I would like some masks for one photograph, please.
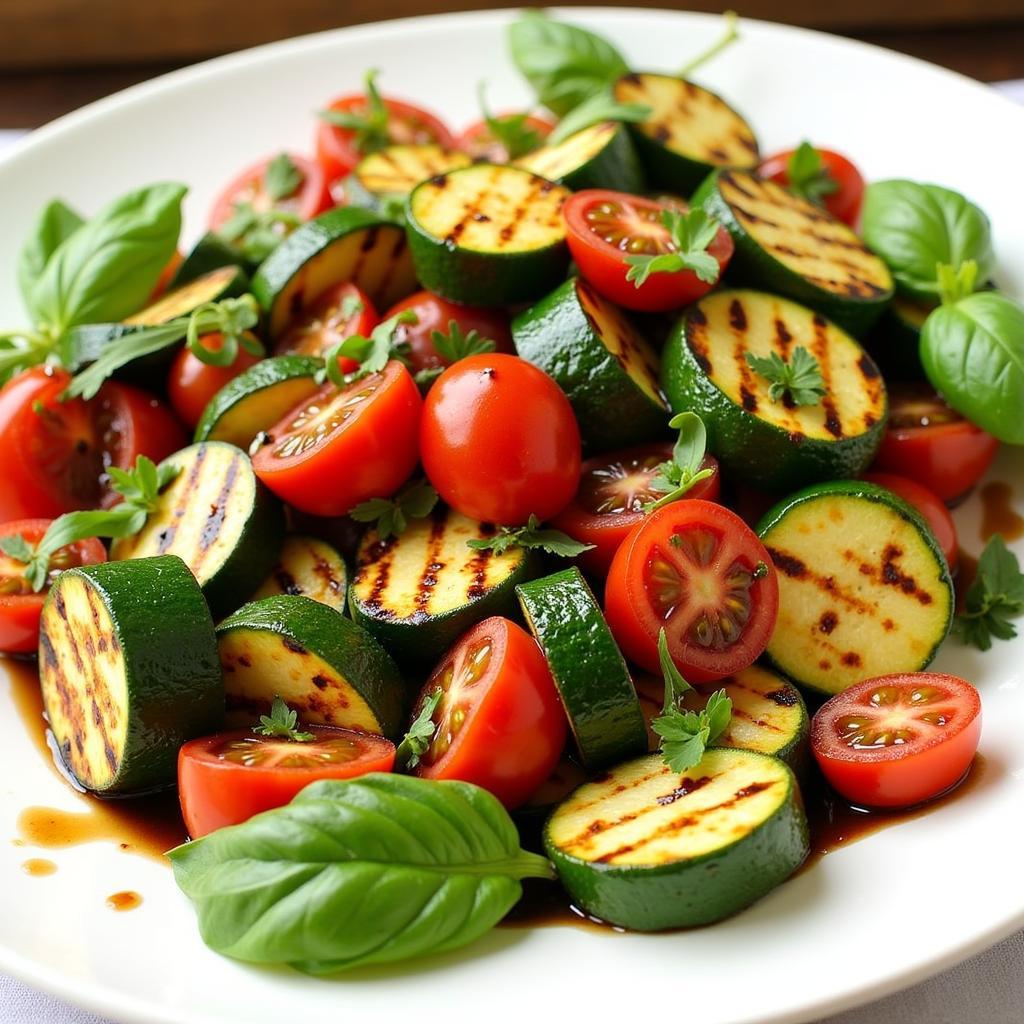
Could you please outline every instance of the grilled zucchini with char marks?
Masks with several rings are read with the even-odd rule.
[[[280,595],[305,596],[344,613],[347,597],[347,570],[342,556],[328,543],[318,538],[294,534],[286,537],[278,562],[260,588],[253,596],[253,600]]]
[[[571,135],[560,143],[546,145],[515,161],[514,165],[575,190],[595,188],[609,189],[633,193],[642,192],[644,187],[644,173],[627,129],[622,123],[603,122]]]
[[[389,146],[365,157],[345,182],[344,188],[348,204],[388,213],[387,207],[390,202],[403,202],[415,186],[433,176],[470,164],[470,158],[464,153],[432,144]]]

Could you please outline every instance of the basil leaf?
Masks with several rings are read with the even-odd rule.
[[[129,193],[115,201],[63,241],[53,253],[43,273],[32,288],[30,306],[56,337],[78,324],[120,320],[142,307],[177,245],[181,224],[181,200],[188,189],[178,184],[158,184]]]
[[[83,218],[60,200],[54,199],[44,208],[31,234],[24,244],[19,257],[18,274],[19,287],[26,306],[33,317],[38,317],[33,298],[33,289],[38,278],[42,275],[52,254],[85,223]]]
[[[389,962],[453,949],[476,939],[496,924],[520,898],[522,877],[554,877],[546,859],[520,849],[517,831],[506,811],[490,793],[468,783],[432,781],[375,772],[350,781],[325,780],[308,786],[289,804],[170,851],[177,883],[196,907],[202,939],[217,952],[248,962],[287,963],[310,973],[324,974],[364,964]]]
[[[952,304],[941,306],[928,315],[921,332],[920,357],[928,379],[952,407],[972,422],[1008,444],[1024,444],[1024,331],[1024,308],[999,293],[978,292]]]
[[[991,278],[995,264],[989,220],[982,210],[959,193],[939,186],[898,179],[873,183],[867,186],[863,211],[863,236],[869,247],[887,263],[902,291],[923,299],[938,298],[937,265],[946,264],[958,267],[967,260],[976,260],[979,270],[979,282],[983,284]]]
[[[635,103],[620,103],[607,90],[593,94],[573,109],[563,118],[550,135],[548,141],[548,145],[558,145],[574,135],[604,121],[631,122],[641,122],[651,115],[653,109],[645,104]]]
[[[561,117],[629,71],[626,61],[616,48],[606,40],[580,27],[552,20],[539,13],[529,11],[509,26],[509,42],[513,61],[535,90],[541,103]]]

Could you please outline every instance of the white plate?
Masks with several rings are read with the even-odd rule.
[[[981,655],[950,643],[937,666],[978,681],[985,701],[985,778],[970,796],[834,854],[744,914],[707,930],[663,936],[601,935],[574,929],[498,930],[465,953],[328,981],[241,966],[207,952],[166,868],[100,843],[47,853],[60,867],[52,877],[36,879],[18,873],[29,849],[0,845],[0,969],[119,1021],[274,1024],[287,1020],[353,1019],[361,1010],[394,1021],[439,1013],[452,1024],[533,1012],[601,1023],[659,1011],[709,1024],[803,1020],[875,998],[951,964],[1024,925],[1024,883],[1019,843],[1024,781],[1023,639]],[[502,30],[511,15],[495,11],[371,25],[273,45],[185,70],[103,101],[39,131],[0,162],[0,309],[5,326],[21,317],[12,270],[17,247],[42,203],[55,194],[88,211],[127,188],[162,178],[189,181],[188,232],[195,237],[215,191],[245,163],[279,147],[310,148],[313,110],[332,95],[358,88],[364,68],[379,66],[385,91],[427,102],[457,126],[475,117],[475,84],[486,77],[497,110],[528,99],[506,56]],[[850,152],[870,178],[898,175],[950,184],[979,201],[993,217],[1002,284],[1015,295],[1024,292],[1024,257],[1019,172],[1024,112],[981,85],[911,59],[826,35],[752,22],[744,26],[744,39],[698,76],[749,115],[767,151],[808,138]],[[716,37],[722,25],[714,17],[654,11],[577,9],[564,15],[610,36],[640,68],[672,69]],[[13,838],[17,814],[27,803],[75,808],[77,799],[41,763],[0,687],[0,825]],[[141,891],[146,902],[131,914],[114,914],[103,906],[106,895],[125,888]],[[1024,460],[1005,452],[993,475],[1014,481],[1024,502]],[[957,512],[966,546],[979,548],[977,504]]]

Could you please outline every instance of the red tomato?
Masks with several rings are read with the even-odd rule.
[[[643,506],[662,497],[664,493],[650,489],[650,483],[661,464],[672,459],[673,444],[667,442],[630,448],[590,459],[583,463],[579,488],[571,502],[550,524],[576,540],[594,547],[579,556],[578,565],[596,576],[606,575],[616,552],[629,533],[644,517]],[[708,454],[701,467],[715,470],[713,475],[697,483],[684,497],[716,501],[721,490],[717,460]]]
[[[531,364],[515,356],[500,353],[467,357],[444,371],[427,394],[420,434],[421,457],[426,474],[443,500],[468,518],[515,527],[526,523],[532,513],[542,520],[550,519],[569,503],[579,483],[581,458],[579,429],[567,398],[550,377]]]
[[[935,797],[957,783],[965,775],[977,750],[981,729],[981,702],[977,690],[967,681],[951,675],[921,672],[883,676],[856,684],[826,702],[815,715],[811,727],[811,749],[826,779],[835,790],[851,802],[870,807],[907,807]]]
[[[836,190],[822,197],[823,206],[835,217],[851,226],[855,225],[859,217],[865,186],[864,179],[855,165],[845,157],[831,150],[818,148],[823,171],[836,186]],[[794,151],[788,150],[765,158],[759,168],[758,174],[785,187],[790,187],[789,164]]]
[[[956,529],[953,519],[945,505],[939,497],[922,485],[910,479],[892,474],[871,472],[864,475],[863,479],[888,489],[912,506],[924,517],[940,546],[951,570],[956,567],[958,558],[958,542]]]
[[[243,822],[263,811],[285,805],[306,786],[321,779],[347,779],[373,772],[391,772],[395,756],[395,745],[382,737],[334,727],[313,725],[302,727],[316,737],[306,742],[260,736],[250,730],[236,730],[190,741],[181,747],[178,758],[178,786],[183,817],[190,836],[195,840],[217,829]]]
[[[574,194],[562,207],[568,228],[567,238],[570,250],[582,276],[609,300],[628,309],[652,312],[668,311],[694,302],[711,290],[715,283],[704,282],[691,270],[654,272],[639,288],[626,275],[631,269],[625,258],[631,255],[657,255],[676,251],[669,230],[661,221],[665,210],[680,210],[679,201],[664,202],[607,190],[584,190]],[[724,272],[733,254],[733,240],[721,226],[707,251],[718,261],[720,274]]]
[[[420,693],[413,714],[417,716],[427,700],[440,687],[444,692],[433,714],[434,739],[414,770],[424,778],[460,780],[473,783],[490,791],[510,809],[522,804],[548,777],[560,757],[566,738],[566,719],[546,661],[534,639],[517,624],[498,616],[482,621],[462,637],[443,658]]]
[[[229,183],[216,199],[211,211],[208,223],[211,230],[216,230],[234,214],[236,204],[249,203],[259,212],[266,212],[272,208],[292,212],[303,220],[309,220],[328,209],[332,204],[324,173],[317,162],[292,154],[288,154],[292,162],[302,174],[302,182],[293,194],[285,198],[274,200],[266,191],[264,182],[266,170],[272,158],[265,159],[249,167]]]
[[[406,367],[393,360],[381,372],[362,378],[341,389],[329,384],[294,409],[268,431],[252,462],[257,476],[282,499],[302,511],[321,516],[340,516],[371,497],[389,497],[410,477],[418,460],[417,447],[422,401],[417,387]]]
[[[445,148],[455,148],[455,139],[441,120],[421,107],[400,100],[384,97],[383,102],[389,112],[387,130],[390,144],[424,144],[435,143]],[[317,126],[316,141],[317,159],[329,183],[348,175],[365,154],[359,147],[354,130],[334,126],[320,119]],[[362,115],[367,114],[367,102],[365,94],[359,93],[336,98],[327,106],[329,110]]]
[[[469,154],[474,160],[500,164],[508,162],[510,156],[504,145],[496,139],[486,121],[482,119],[472,124],[464,130],[458,138],[456,144],[457,148]],[[538,146],[550,134],[554,127],[554,123],[545,118],[534,115],[527,115],[523,123],[524,128],[536,132],[539,137]],[[500,120],[517,114],[520,112],[508,112],[495,116]]]
[[[405,298],[385,313],[383,320],[410,309],[419,318],[416,324],[400,325],[396,333],[396,341],[409,344],[408,359],[413,372],[450,365],[448,361],[439,355],[432,340],[432,334],[436,331],[448,337],[451,321],[455,321],[465,334],[475,329],[481,337],[495,341],[498,352],[514,353],[508,318],[504,311],[456,305],[428,291],[422,291]]]
[[[39,643],[39,621],[48,587],[36,593],[23,576],[24,565],[0,551],[0,652],[8,654],[35,653]],[[106,561],[106,549],[98,539],[91,538],[76,542],[58,550],[50,559],[51,574],[82,565],[94,564]],[[42,538],[52,521],[47,519],[23,519],[0,524],[0,537],[21,536],[34,547]]]
[[[154,398],[136,388],[112,380],[105,383],[96,397],[88,402],[77,398],[62,402],[58,398],[70,381],[70,375],[60,369],[37,367],[11,378],[0,392],[0,521],[24,518],[54,518],[67,511],[113,504],[122,499],[107,488],[106,466],[129,468],[140,453],[158,461],[185,445],[184,433],[170,412]]]
[[[616,554],[610,568],[605,591],[605,614],[613,634],[627,656],[647,671],[660,673],[657,643],[660,630],[664,627],[670,654],[683,675],[693,683],[709,682],[735,673],[751,665],[765,649],[775,624],[778,604],[778,588],[775,569],[760,539],[737,515],[722,506],[698,499],[673,503],[647,516],[629,535]]]
[[[948,503],[959,501],[975,486],[990,466],[998,449],[998,440],[963,418],[953,410],[926,384],[893,385],[890,391],[890,413],[886,433],[872,468],[910,478],[926,487]]]
[[[196,427],[208,403],[221,388],[260,359],[240,347],[233,363],[229,366],[223,367],[207,364],[194,355],[187,346],[182,346],[170,369],[167,388],[171,406],[185,425],[192,429]],[[219,351],[223,343],[223,336],[219,332],[203,336],[201,343],[211,351]]]

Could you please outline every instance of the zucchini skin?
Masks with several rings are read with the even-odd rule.
[[[608,140],[598,153],[569,171],[551,179],[574,191],[586,189],[607,189],[631,193],[642,193],[646,186],[645,172],[626,126],[620,123],[616,125]],[[531,162],[541,151],[535,151],[516,161],[515,165],[532,170]]]
[[[59,606],[62,581],[80,577],[99,596],[110,617],[125,665],[128,699],[125,747],[115,776],[100,792],[109,796],[137,795],[174,787],[177,777],[177,753],[183,742],[224,728],[224,692],[213,622],[199,586],[183,561],[172,554],[119,563],[114,561],[63,572],[46,597],[47,606]],[[50,711],[50,700],[59,699],[47,682],[53,662],[48,646],[53,641],[41,635],[39,657],[44,700]]]
[[[184,259],[169,283],[167,290],[171,291],[191,282],[202,275],[225,266],[238,266],[249,274],[256,268],[244,258],[238,250],[211,231],[203,235]]]

